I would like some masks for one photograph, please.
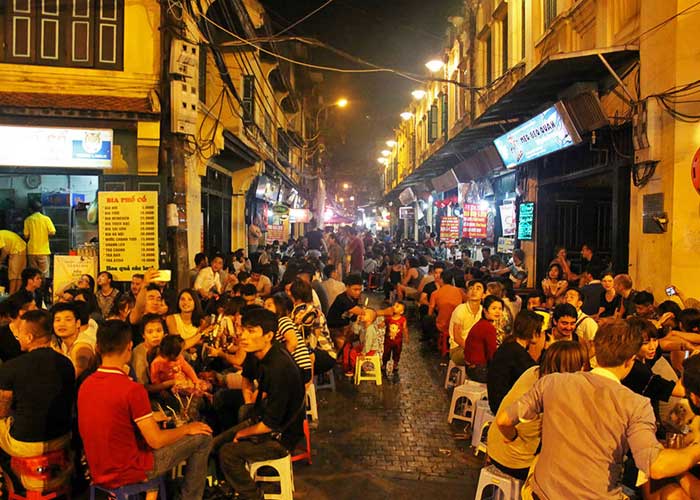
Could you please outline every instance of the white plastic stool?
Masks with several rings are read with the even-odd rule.
[[[502,472],[492,465],[481,468],[475,499],[476,500],[483,500],[487,498],[494,500],[520,500],[520,493],[522,486],[522,482]],[[496,493],[484,498],[484,492],[490,485],[496,490]]]
[[[452,398],[448,418],[448,423],[452,423],[453,419],[463,420],[473,426],[476,409],[476,403],[481,400],[487,398],[487,389],[486,384],[482,384],[471,381],[459,386],[455,387]],[[466,400],[464,406],[463,412],[457,413],[456,409],[458,402],[463,399]]]
[[[334,371],[335,370],[331,369],[324,373],[315,374],[315,378],[314,383],[317,390],[330,389],[335,393],[336,388],[334,375]],[[321,383],[325,376],[329,377],[328,378],[328,383]]]
[[[250,474],[255,482],[272,482],[279,483],[280,489],[280,493],[265,493],[263,497],[267,500],[293,500],[293,493],[294,489],[291,456],[287,455],[283,458],[265,461],[255,462],[248,464]],[[274,469],[278,475],[272,476],[263,476],[258,474],[259,469],[266,467]]]
[[[466,377],[466,370],[465,366],[461,366],[457,365],[450,359],[447,369],[444,386],[445,389],[449,389],[450,386],[459,386],[465,381]],[[451,380],[451,376],[454,370],[458,370],[457,371],[455,378]]]
[[[472,435],[471,445],[475,450],[475,456],[480,452],[486,453],[487,449],[487,446],[485,442],[485,434],[495,417],[491,412],[488,401],[483,400],[476,402],[476,409]]]
[[[310,415],[312,422],[318,422],[318,413],[317,404],[315,384],[311,383],[306,390],[306,413],[307,419]]]
[[[354,381],[355,385],[359,385],[361,381],[367,380],[376,382],[376,385],[382,385],[381,362],[381,358],[377,354],[369,356],[359,356],[356,361]],[[373,369],[367,370],[363,373],[363,366],[367,363],[371,363]]]

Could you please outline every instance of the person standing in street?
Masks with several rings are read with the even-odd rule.
[[[50,274],[50,258],[51,254],[49,242],[49,237],[56,235],[56,229],[51,219],[42,213],[42,206],[39,201],[33,200],[29,206],[30,214],[24,221],[24,226],[23,233],[28,242],[27,252],[28,256],[28,267],[39,269],[44,277],[48,278]]]
[[[8,230],[0,230],[0,262],[2,262],[7,258],[8,275],[9,283],[9,293],[12,294],[20,289],[21,281],[21,273],[26,268],[27,260],[27,244],[20,236],[13,232]]]
[[[252,257],[258,252],[258,248],[260,244],[260,241],[263,236],[262,232],[259,226],[257,225],[255,220],[249,225],[248,232],[248,255]]]

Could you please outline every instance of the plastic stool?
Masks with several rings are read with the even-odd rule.
[[[475,499],[476,500],[483,500],[487,498],[495,500],[520,500],[520,491],[522,487],[522,482],[502,472],[492,465],[481,468]],[[484,498],[484,493],[489,486],[496,490],[496,493]]]
[[[318,412],[316,396],[316,391],[315,386],[312,382],[306,390],[306,413],[307,419],[310,415],[312,422],[318,422]]]
[[[330,388],[334,393],[336,389],[334,374],[334,370],[331,369],[324,373],[318,374],[315,375],[314,385],[315,384],[317,390],[327,389]],[[322,379],[326,376],[328,377],[328,383],[322,383]]]
[[[251,476],[255,482],[270,482],[279,483],[280,487],[280,493],[265,493],[263,498],[271,500],[293,500],[293,492],[294,490],[292,464],[290,455],[286,455],[285,457],[278,459],[249,463],[249,469]],[[258,474],[259,469],[266,467],[274,469],[278,475],[275,476],[262,476]]]
[[[129,500],[130,497],[157,490],[159,492],[158,495],[161,500],[167,500],[165,484],[163,477],[159,477],[145,482],[126,485],[118,488],[112,489],[97,485],[91,483],[90,490],[90,500],[95,500],[95,494],[96,490],[104,492],[111,496],[115,497],[115,500]]]
[[[359,385],[364,380],[375,381],[377,386],[382,385],[381,362],[379,355],[370,355],[358,356],[356,361],[354,381],[355,385]],[[363,373],[363,365],[366,363],[371,363],[373,368],[364,374]]]
[[[456,387],[454,390],[448,417],[448,423],[452,423],[453,419],[463,420],[473,426],[476,409],[476,403],[481,400],[487,398],[487,389],[486,384],[482,384],[470,381],[466,381],[468,382]],[[458,402],[462,399],[466,399],[463,412],[457,414],[456,409]]]
[[[487,453],[487,447],[485,439],[489,427],[495,418],[491,412],[487,401],[482,400],[476,403],[476,410],[473,429],[471,445],[475,450],[475,456],[480,452]]]
[[[447,369],[444,386],[445,389],[449,389],[450,386],[459,386],[465,381],[466,377],[466,367],[457,365],[450,359]],[[456,378],[453,381],[451,377],[453,370],[457,370]]]
[[[311,465],[312,463],[311,453],[311,449],[310,430],[308,420],[304,419],[303,423],[304,439],[305,444],[305,448],[303,452],[296,454],[292,456],[291,461],[294,462],[306,459],[308,464]],[[299,450],[302,448],[296,448]]]

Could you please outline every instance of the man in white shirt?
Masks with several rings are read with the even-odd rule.
[[[571,288],[567,290],[565,297],[565,302],[575,307],[577,314],[577,319],[574,331],[578,336],[580,341],[592,342],[598,329],[598,325],[595,320],[584,313],[581,309],[583,302],[583,296],[579,289]]]
[[[481,302],[483,298],[485,290],[484,282],[477,280],[473,280],[468,283],[467,292],[468,301],[457,306],[450,317],[449,330],[450,358],[453,363],[462,366],[465,364],[464,357],[464,347],[466,339],[471,329],[482,317],[482,309]]]
[[[223,266],[223,256],[217,255],[212,258],[210,266],[201,269],[195,280],[194,287],[195,291],[197,291],[202,299],[207,300],[213,297],[217,299],[222,292],[223,284],[221,273]]]
[[[345,286],[343,282],[339,280],[339,272],[337,267],[330,264],[325,266],[323,272],[326,279],[321,284],[326,293],[329,306],[333,304],[338,295],[342,294],[345,290]]]

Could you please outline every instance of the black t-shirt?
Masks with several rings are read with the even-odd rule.
[[[428,302],[430,301],[431,296],[437,289],[437,284],[433,281],[424,286],[422,292],[426,293]],[[421,313],[427,314],[429,307],[425,305],[420,306]]]
[[[254,355],[248,354],[244,362],[242,376],[249,380],[258,380],[258,397],[255,403],[255,414],[274,432],[282,432],[281,443],[288,449],[292,451],[303,435],[303,421],[306,412],[301,408],[304,403],[305,393],[299,369],[288,352],[282,350],[279,344],[275,343],[262,360],[258,360]],[[265,398],[261,398],[263,394],[267,394]]]
[[[74,367],[69,359],[51,348],[47,347],[33,350],[0,365],[0,390],[12,391],[14,421],[9,434],[17,440],[27,442],[46,442],[71,432],[72,414],[76,396]]]
[[[328,311],[327,322],[329,328],[341,328],[348,325],[357,319],[356,315],[352,315],[349,317],[342,317],[346,312],[358,305],[358,301],[350,298],[347,293],[339,294]]]
[[[495,416],[502,401],[518,379],[527,369],[536,364],[526,349],[513,340],[502,344],[495,353],[493,358],[489,364],[487,378],[488,401],[491,411]]]
[[[635,359],[633,366],[627,377],[622,380],[622,384],[637,393],[650,399],[654,405],[660,401],[668,402],[671,396],[676,383],[674,381],[668,380],[652,372],[651,367],[661,356],[660,349],[657,349],[657,354],[655,358],[646,362]]]
[[[584,313],[590,316],[597,315],[600,305],[601,292],[603,295],[605,292],[600,282],[596,283],[591,283],[586,285],[581,288],[581,293],[584,298],[583,305],[581,308]]]
[[[322,246],[321,242],[323,238],[323,234],[320,230],[316,229],[306,234],[308,245],[309,250],[321,250]]]
[[[0,359],[3,363],[17,357],[22,353],[20,344],[12,332],[8,323],[7,325],[0,327]]]
[[[599,300],[599,306],[604,308],[603,312],[600,315],[600,317],[612,317],[620,306],[621,302],[621,296],[615,294],[615,295],[612,301],[608,302],[605,295],[605,291],[602,291]]]

